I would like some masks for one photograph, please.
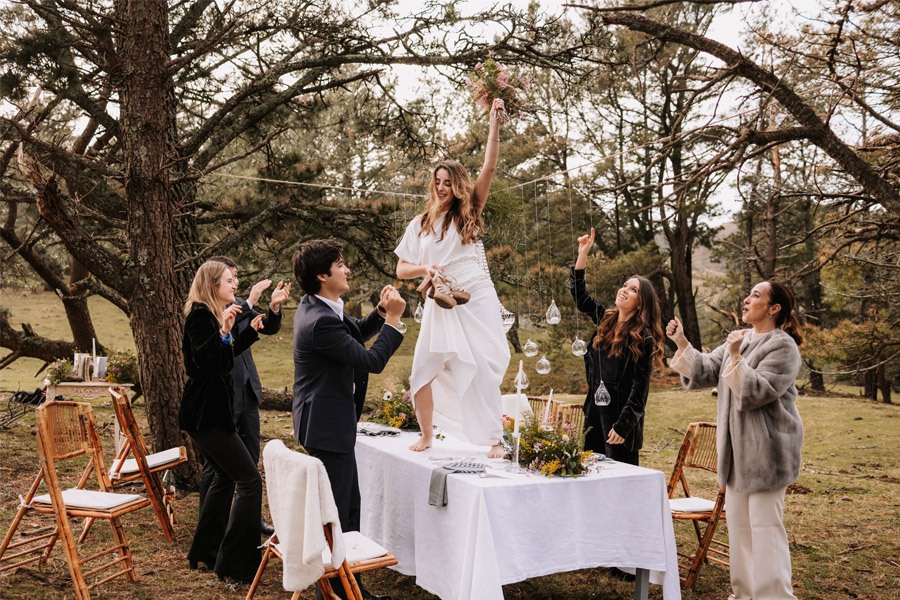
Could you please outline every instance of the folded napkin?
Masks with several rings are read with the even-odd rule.
[[[395,436],[401,433],[400,429],[371,422],[361,422],[357,424],[357,433],[362,435],[373,436]]]
[[[446,483],[447,475],[454,473],[484,473],[487,468],[485,464],[479,462],[468,460],[457,460],[443,466],[435,468],[432,472],[429,490],[429,505],[442,507],[447,505],[448,501],[447,496]]]

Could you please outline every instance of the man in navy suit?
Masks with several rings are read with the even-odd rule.
[[[254,462],[258,462],[260,451],[260,424],[259,403],[262,397],[262,388],[258,372],[250,348],[236,356],[231,374],[234,396],[233,402],[235,423],[239,435]],[[252,320],[261,313],[255,309],[263,292],[271,286],[271,280],[265,278],[254,285],[246,299],[235,297],[235,304],[241,307],[241,312],[237,315],[233,328],[236,335],[240,335],[249,325]],[[290,285],[279,282],[272,294],[268,310],[263,322],[265,326],[257,332],[266,335],[274,335],[280,331],[282,314],[279,306],[290,294]],[[199,490],[201,507],[214,475],[214,471],[210,463],[205,463],[202,473]],[[225,263],[232,272],[236,286],[238,282],[238,271],[237,264],[226,256],[216,256],[209,259]],[[261,520],[262,534],[270,535],[275,532],[270,525]]]
[[[380,373],[404,339],[397,327],[406,304],[396,289],[389,285],[383,288],[378,306],[365,319],[357,319],[344,313],[342,295],[350,290],[347,278],[350,272],[345,263],[340,242],[333,240],[312,240],[301,245],[293,257],[293,271],[304,292],[294,320],[294,354],[293,419],[295,436],[309,454],[321,460],[328,474],[343,531],[358,531],[360,526],[360,495],[355,453],[356,429],[365,397],[369,373]],[[377,334],[378,338],[369,350],[363,344]],[[362,589],[364,600],[379,598]],[[344,592],[338,585],[335,591]]]

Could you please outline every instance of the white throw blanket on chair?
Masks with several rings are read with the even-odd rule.
[[[278,540],[278,546],[283,556],[283,588],[288,591],[301,591],[313,584],[321,577],[325,568],[321,552],[328,547],[323,528],[323,523],[331,523],[334,543],[332,555],[332,566],[338,568],[345,559],[345,544],[329,480],[323,464],[318,459],[288,449],[281,440],[271,440],[265,446],[263,453],[269,508]]]

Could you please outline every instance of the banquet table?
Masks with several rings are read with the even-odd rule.
[[[362,498],[361,531],[394,553],[399,563],[393,568],[406,576],[415,576],[417,585],[444,600],[502,600],[502,585],[549,574],[602,566],[636,569],[635,598],[647,598],[647,581],[662,584],[664,600],[681,599],[675,540],[663,473],[608,460],[598,463],[599,469],[577,478],[544,477],[538,474],[513,474],[502,477],[451,473],[446,479],[447,505],[439,508],[428,503],[432,471],[451,457],[482,460],[490,467],[503,467],[485,457],[487,449],[449,438],[435,441],[434,447],[418,454],[407,449],[418,435],[406,432],[394,437],[357,437],[356,454]]]

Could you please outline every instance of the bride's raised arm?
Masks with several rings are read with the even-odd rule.
[[[505,107],[502,99],[495,99],[490,112],[489,130],[483,166],[475,182],[473,194],[473,200],[476,210],[479,215],[483,212],[489,192],[499,154],[499,140],[500,120],[497,113]]]

